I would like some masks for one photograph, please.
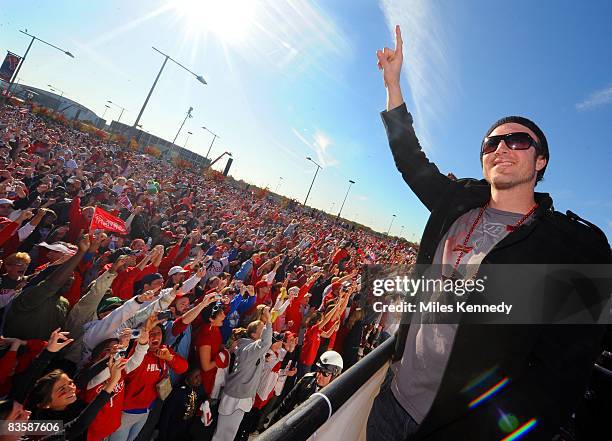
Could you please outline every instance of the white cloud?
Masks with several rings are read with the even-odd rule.
[[[292,127],[292,131],[296,137],[316,154],[317,162],[323,167],[329,167],[338,165],[339,161],[332,156],[329,147],[333,144],[329,136],[318,129],[314,129],[314,136],[306,135],[313,140],[310,140],[298,130]]]
[[[585,100],[580,103],[576,104],[576,108],[580,111],[588,110],[595,107],[612,103],[612,85],[600,90],[593,93]]]
[[[448,47],[447,24],[442,22],[440,12],[435,8],[438,3],[427,0],[380,0],[380,6],[385,16],[392,38],[388,46],[394,48],[395,40],[395,25],[399,24],[402,31],[404,58],[403,71],[409,83],[409,91],[412,97],[413,115],[422,145],[426,148],[431,149],[431,137],[432,125],[440,121],[448,102],[452,95],[450,91],[458,89],[457,79],[451,72]]]

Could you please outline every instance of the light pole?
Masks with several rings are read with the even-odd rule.
[[[283,177],[279,177],[279,181],[276,188],[275,193],[278,193],[278,190],[281,184],[281,182],[283,179]]]
[[[404,227],[402,224],[400,231],[398,235],[398,238],[399,236],[400,238],[403,231]]]
[[[312,188],[318,173],[319,169],[323,168],[318,164],[310,157],[306,157],[306,159],[310,161],[316,165],[317,167],[317,169],[314,176],[310,186],[303,205],[306,206],[307,201]]]
[[[63,97],[64,93],[65,92],[60,89],[51,85],[52,84],[48,84],[48,87],[52,90],[50,91],[56,92],[60,92],[60,100]]]
[[[103,121],[105,116],[105,115],[107,111],[107,110],[111,107],[105,104],[105,109],[101,118]]]
[[[178,137],[185,123],[188,118],[192,118],[192,115],[193,107],[190,107],[187,112],[185,117],[175,137],[172,142],[173,146]]]
[[[388,236],[392,225],[396,217],[396,216],[394,213],[392,216],[392,219],[387,232],[386,235]]]
[[[53,86],[49,84],[48,83],[48,87],[52,90],[51,91],[55,93],[59,91],[60,93],[60,99],[58,100],[58,104],[56,109],[54,110],[58,111],[61,106],[62,102],[63,94],[64,96],[64,91]]]
[[[213,139],[209,147],[208,151],[206,155],[206,159],[208,159],[208,157],[212,148],[213,144],[218,136],[218,135],[214,133],[207,128],[203,126],[201,128],[207,131],[213,135]]]
[[[336,218],[337,219],[339,219],[345,203],[349,193],[350,189],[353,184],[355,184],[355,181],[351,180],[349,180],[349,185],[347,191],[347,192],[343,201],[339,212]]]
[[[30,34],[26,31],[18,31],[32,38],[27,48],[25,53],[21,59],[19,64],[11,80],[7,89],[7,100],[10,95],[10,92],[13,86],[14,82],[13,80],[16,79],[19,72],[25,61],[31,47],[35,40],[37,40],[50,46],[64,53],[74,59],[74,55],[69,52],[43,40],[35,36]]]
[[[193,133],[189,131],[188,130],[186,139],[185,141],[184,148],[186,148],[187,142],[189,138]]]
[[[335,202],[332,202],[331,204],[330,213],[333,213],[333,209],[335,205]]]
[[[136,128],[144,111],[152,93],[163,70],[168,60],[170,60],[190,73],[195,76],[198,81],[205,85],[207,84],[203,77],[200,75],[195,74],[195,73],[183,65],[166,54],[153,47],[153,49],[161,54],[165,57],[162,65],[147,96],[139,113],[135,122],[132,127]]]
[[[126,109],[113,102],[109,100],[108,99],[107,103],[111,104],[121,109],[120,115],[119,116],[117,120],[117,122],[120,122],[121,116],[122,118],[123,113]]]

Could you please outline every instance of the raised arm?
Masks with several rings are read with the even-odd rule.
[[[63,264],[58,267],[49,277],[48,282],[51,285],[61,288],[69,279],[89,248],[90,244],[89,235],[85,235],[79,242],[78,247],[78,252]]]
[[[215,297],[218,293],[213,293],[206,295],[202,301],[181,316],[181,320],[185,325],[189,324],[195,320],[201,312],[204,309],[210,304],[215,302]]]
[[[412,125],[413,121],[405,106],[400,85],[400,77],[403,58],[403,45],[399,26],[396,26],[396,46],[395,51],[386,47],[382,50],[377,51],[378,65],[383,72],[383,76],[388,95],[387,111],[382,113],[382,117],[396,165],[403,178],[423,204],[431,211],[435,208],[437,202],[442,194],[446,193],[452,186],[459,185],[440,172],[436,165],[430,162],[422,150]]]

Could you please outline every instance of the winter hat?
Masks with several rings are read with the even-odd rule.
[[[141,280],[141,282],[144,284],[142,285],[150,284],[154,281],[159,279],[163,279],[163,276],[159,273],[152,273],[154,274],[149,274],[144,276]]]
[[[508,123],[514,123],[519,124],[529,129],[537,136],[539,144],[537,151],[538,154],[544,156],[547,162],[543,169],[538,172],[537,181],[538,183],[542,179],[549,161],[549,150],[547,140],[542,130],[532,121],[524,117],[518,116],[508,116],[498,120],[490,127],[486,133],[485,138],[489,136],[492,131],[499,126]],[[482,165],[482,150],[481,148],[480,157],[481,163]]]
[[[121,298],[117,297],[107,297],[100,302],[97,308],[97,313],[98,315],[104,312],[115,309],[123,304],[123,300]]]

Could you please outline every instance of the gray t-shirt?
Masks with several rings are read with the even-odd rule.
[[[391,386],[394,397],[419,425],[428,413],[435,398],[450,356],[458,324],[428,324],[412,323],[408,333],[403,358],[393,366],[395,377]],[[495,245],[508,235],[507,225],[514,225],[524,216],[516,213],[506,212],[487,207],[481,220],[475,229],[467,245],[474,248],[464,255],[457,270],[461,275],[465,275],[467,263],[471,274],[478,266]],[[480,207],[469,211],[456,220],[438,246],[432,263],[436,265],[445,264],[452,270],[460,253],[453,250],[457,245],[461,245],[480,212]]]

